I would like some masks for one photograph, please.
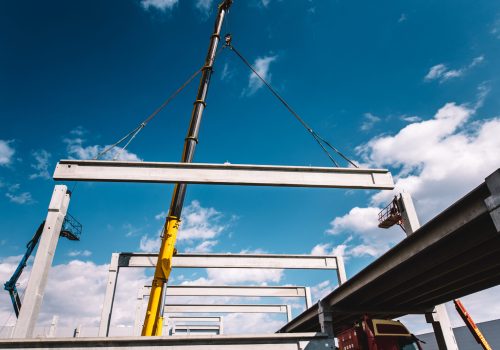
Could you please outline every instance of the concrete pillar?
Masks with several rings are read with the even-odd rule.
[[[56,185],[48,208],[48,212],[36,255],[34,261],[32,269],[20,312],[13,334],[13,338],[32,338],[34,329],[38,317],[43,297],[48,275],[54,256],[58,240],[60,233],[70,200],[70,195],[65,185]]]
[[[220,316],[219,321],[219,335],[220,335],[224,334],[223,323],[223,316]]]
[[[456,341],[445,305],[441,303],[441,305],[436,306],[433,312],[426,314],[426,321],[432,324],[439,350],[459,350]],[[400,193],[398,200],[398,204],[400,207],[403,224],[408,237],[420,228],[420,223],[410,194],[406,193]]]
[[[312,302],[311,291],[310,287],[305,287],[305,303],[306,309],[308,309],[312,306]]]
[[[119,253],[113,253],[112,256],[109,268],[108,280],[106,288],[105,296],[101,315],[101,319],[98,336],[101,337],[107,337],[109,334],[109,330],[111,318],[112,310],[116,289],[119,267],[118,268]]]
[[[144,315],[142,311],[143,307],[144,295],[144,287],[140,287],[138,291],[136,306],[136,312],[134,324],[134,335],[136,336],[140,336],[142,332],[142,325],[144,319]]]
[[[331,337],[334,337],[333,326],[333,321],[332,312],[329,306],[325,304],[326,303],[322,300],[321,299],[318,303],[318,309],[319,307],[318,313],[319,321],[321,332],[326,334]]]
[[[337,273],[338,281],[339,285],[340,285],[346,282],[347,280],[344,262],[344,260],[342,256],[336,256],[337,268]]]
[[[56,330],[57,326],[58,320],[59,317],[56,315],[54,315],[52,319],[51,325],[49,329],[49,332],[47,336],[48,337],[52,338],[55,337]]]

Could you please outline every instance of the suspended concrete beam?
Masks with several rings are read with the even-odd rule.
[[[387,169],[374,169],[318,167],[280,166],[252,165],[182,163],[102,161],[65,160],[60,160],[57,165],[53,176],[54,180],[73,181],[133,182],[162,183],[178,183],[269,186],[343,188],[376,189],[394,189],[393,178]]]
[[[169,319],[167,320],[178,323],[189,322],[214,322],[218,323],[222,322],[223,318],[222,316],[171,316],[167,318]]]

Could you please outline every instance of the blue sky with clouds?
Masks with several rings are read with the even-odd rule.
[[[399,189],[412,192],[423,223],[479,183],[500,164],[500,83],[500,5],[494,1],[306,1],[235,1],[223,31],[232,33],[234,44],[316,130],[353,159],[367,166],[391,168]],[[215,14],[215,1],[133,0],[128,1],[43,2],[31,1],[1,3],[0,17],[0,213],[0,256],[4,280],[36,228],[45,215],[53,184],[51,174],[58,159],[75,158],[88,159],[138,125],[203,63]],[[179,239],[179,251],[345,254],[347,271],[351,276],[405,236],[400,230],[376,231],[376,214],[393,194],[361,191],[189,185],[183,226]],[[271,96],[232,53],[226,50],[217,57],[195,158],[195,162],[331,166],[330,162],[300,124]],[[155,250],[164,212],[168,210],[172,185],[80,183],[75,189],[69,211],[84,224],[82,242],[60,241],[54,264],[62,269],[89,262],[97,272],[104,269],[114,251]],[[122,156],[129,160],[179,161],[198,81],[194,82],[142,131]],[[320,273],[282,275],[278,273],[238,280],[233,283],[295,283],[316,286],[319,295],[320,283],[334,278]],[[196,275],[175,274],[177,281],[221,278],[200,270]],[[485,320],[499,316],[499,306],[482,315]],[[91,316],[84,322],[95,323],[97,315]],[[9,305],[0,314],[7,317]]]

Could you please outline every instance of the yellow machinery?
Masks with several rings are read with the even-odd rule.
[[[169,211],[164,227],[161,245],[153,281],[149,300],[142,332],[143,336],[162,335],[163,321],[164,290],[170,274],[172,263],[172,258],[175,253],[175,244],[183,205],[187,186],[183,183],[180,183],[175,186]],[[189,129],[185,141],[181,162],[190,163],[192,162],[196,145],[198,141],[198,136],[202,115],[206,104],[205,102],[209,84],[217,49],[220,39],[220,33],[224,19],[232,3],[232,0],[223,0],[218,7],[218,13],[205,62],[202,73],[196,99],[193,107]]]

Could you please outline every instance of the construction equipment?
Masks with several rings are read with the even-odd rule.
[[[175,244],[187,187],[186,183],[177,183],[175,186],[168,215],[165,222],[163,232],[161,245],[153,281],[149,300],[142,332],[143,336],[161,335],[163,326],[163,307],[164,301],[165,285],[169,278],[172,266],[172,258],[176,251]],[[186,163],[191,163],[193,159],[203,112],[206,105],[206,100],[210,79],[212,72],[218,45],[220,40],[220,33],[225,16],[232,4],[232,0],[223,0],[219,6],[213,34],[212,34],[199,85],[196,99],[192,111],[190,124],[185,141],[181,162]]]
[[[45,226],[45,221],[43,221],[38,228],[31,240],[27,243],[26,247],[27,249],[13,275],[4,285],[4,289],[9,292],[16,316],[17,317],[19,316],[19,312],[21,308],[21,302],[16,285],[24,269],[27,265],[28,260],[38,243]],[[67,213],[61,229],[60,236],[75,241],[79,241],[82,229],[82,225],[73,217]]]
[[[397,321],[381,319],[372,319],[365,315],[362,320],[358,322],[351,328],[345,330],[338,335],[339,350],[377,350],[382,349],[405,350],[422,350],[419,340],[412,334],[408,330],[401,322]]]
[[[458,313],[473,336],[477,342],[477,343],[481,345],[483,349],[488,350],[492,350],[492,349],[483,335],[467,311],[462,303],[459,299],[454,299],[453,301],[456,309]]]

